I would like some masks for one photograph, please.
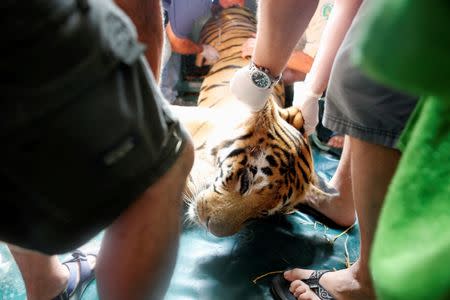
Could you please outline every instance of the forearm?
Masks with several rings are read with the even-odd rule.
[[[158,81],[160,73],[160,65],[163,42],[163,29],[162,12],[160,2],[160,0],[115,0],[119,7],[123,9],[127,15],[131,18],[137,29],[139,40],[147,46],[145,53],[146,58],[150,66],[154,76]]]
[[[202,45],[200,45],[188,39],[182,38],[177,37],[173,31],[171,27],[170,23],[166,26],[166,30],[169,41],[171,45],[172,51],[176,52],[177,53],[185,55],[202,53],[203,49]]]
[[[329,79],[333,63],[337,52],[358,10],[362,0],[336,0],[328,21],[323,32],[317,54],[315,58],[308,76],[308,84],[311,91],[316,94],[322,94],[326,89]]]
[[[287,67],[296,71],[298,71],[304,73],[308,73],[310,70],[312,66],[314,60],[312,57],[305,53],[301,51],[294,51],[290,57],[287,63]]]
[[[317,0],[285,0],[281,1],[275,0],[260,0],[258,8],[258,18],[257,37],[255,49],[253,55],[253,59],[256,65],[259,65],[269,69],[271,73],[275,76],[281,73],[285,67],[294,48],[307,26],[317,6]]]

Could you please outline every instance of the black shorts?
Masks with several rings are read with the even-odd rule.
[[[0,115],[0,136],[2,140],[0,151],[0,240],[26,248],[52,254],[67,252],[84,243],[111,223],[146,189],[171,167],[184,147],[187,135],[162,98],[142,53],[143,47],[136,40],[136,34],[128,19],[110,1],[92,1],[87,4],[83,1],[32,0],[26,3],[21,16],[19,1],[6,1],[9,20],[16,18],[6,37],[10,48],[1,57],[0,65],[8,76],[0,85],[3,92]]]

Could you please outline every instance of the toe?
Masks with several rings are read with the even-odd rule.
[[[288,281],[300,280],[308,278],[312,273],[312,271],[303,269],[296,268],[285,272],[284,275],[285,279],[290,280]]]
[[[320,299],[315,293],[310,290],[308,290],[298,296],[297,299],[300,300],[320,300]]]
[[[299,285],[295,290],[293,293],[296,298],[297,298],[301,295],[305,293],[307,290],[305,286],[301,285]]]
[[[301,286],[302,282],[299,280],[295,280],[291,282],[289,289],[291,293],[294,293],[299,286]]]

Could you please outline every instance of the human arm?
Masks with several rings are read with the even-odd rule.
[[[294,71],[300,72],[305,74],[309,72],[311,68],[313,62],[313,58],[307,54],[299,50],[294,50],[288,60],[286,67]],[[250,38],[243,44],[242,48],[242,52],[241,56],[244,58],[251,57],[253,53],[255,47],[256,41],[256,37]]]
[[[138,39],[144,44],[148,46],[145,52],[145,56],[149,64],[154,76],[157,81],[159,80],[161,60],[161,56],[163,44],[163,28],[162,13],[155,13],[161,11],[161,5],[159,0],[115,0],[116,4],[130,17],[136,27],[138,34]]]
[[[312,66],[314,59],[310,56],[302,51],[294,50],[287,63],[287,68],[300,72],[307,74],[310,70]]]
[[[362,0],[336,0],[328,21],[323,32],[317,54],[314,59],[311,69],[306,78],[304,84],[298,83],[294,83],[294,98],[293,105],[297,106],[301,109],[305,122],[305,129],[308,135],[314,131],[318,121],[318,103],[317,101],[326,89],[331,72],[332,66],[337,52],[358,10]]]
[[[275,76],[281,73],[285,67],[295,46],[306,28],[317,6],[318,1],[314,0],[285,0],[281,1],[273,0],[263,0],[259,2],[258,13],[258,20],[256,44],[253,55],[253,60],[256,65],[265,67]]]
[[[174,33],[170,23],[167,23],[166,30],[167,34],[172,50],[177,53],[185,55],[194,54],[200,54],[206,59],[207,63],[212,63],[219,58],[219,54],[217,50],[213,46],[205,44],[198,44],[187,38],[183,38],[179,37]]]
[[[198,54],[202,52],[203,48],[201,44],[198,44],[187,38],[183,38],[176,36],[176,35],[173,31],[172,27],[170,23],[168,23],[166,27],[166,30],[167,34],[172,50],[173,51],[177,53],[185,55],[194,54]]]
[[[318,50],[308,76],[309,80],[308,84],[312,92],[316,94],[321,94],[325,91],[330,75],[335,56],[358,10],[362,0],[336,0],[335,2],[328,21],[323,32]]]
[[[256,45],[252,55],[254,64],[266,68],[273,77],[278,76],[284,69],[295,46],[300,38],[311,18],[317,6],[317,0],[286,0],[282,1],[270,0],[263,0],[259,2],[258,11],[258,20],[256,41]],[[271,90],[267,89],[264,90],[253,85],[249,77],[249,69],[245,67],[237,71],[230,84],[232,91],[237,98],[247,104],[251,110],[257,111],[262,108],[267,100]]]

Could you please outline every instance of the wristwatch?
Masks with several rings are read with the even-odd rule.
[[[281,78],[281,74],[276,77],[272,76],[267,68],[262,67],[258,66],[252,61],[250,65],[249,66],[249,71],[251,80],[256,87],[264,89],[269,89],[278,82]]]

